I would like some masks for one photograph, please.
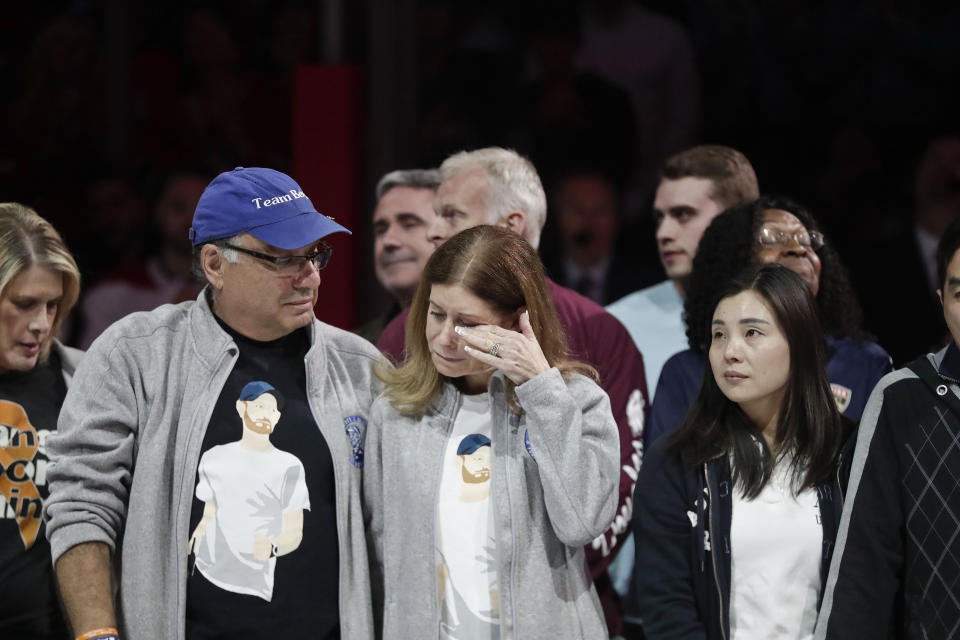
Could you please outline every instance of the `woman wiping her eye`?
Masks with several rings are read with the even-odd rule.
[[[542,265],[534,249],[521,237],[503,228],[480,226],[463,231],[442,244],[430,258],[413,301],[407,325],[407,359],[397,370],[380,370],[386,393],[373,404],[367,437],[364,470],[365,514],[373,561],[374,609],[383,637],[428,639],[567,638],[590,640],[607,637],[603,614],[585,560],[583,546],[605,530],[615,515],[619,474],[619,438],[607,395],[593,382],[594,371],[585,364],[567,361],[564,336],[549,296]]]

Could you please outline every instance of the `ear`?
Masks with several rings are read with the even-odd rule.
[[[499,221],[498,226],[503,226],[521,237],[525,237],[525,231],[527,222],[523,213],[515,211],[507,214]]]
[[[202,247],[200,258],[202,267],[207,280],[214,289],[218,291],[223,288],[223,268],[225,261],[222,255],[217,247],[211,244],[207,244]]]
[[[936,291],[938,299],[941,305],[942,308],[943,306],[943,294],[942,289],[937,289]]]
[[[241,418],[243,418],[245,411],[245,407],[246,403],[239,399],[236,403],[236,408],[238,413]]]

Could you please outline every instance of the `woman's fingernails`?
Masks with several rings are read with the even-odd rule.
[[[454,330],[458,335],[462,335],[464,331],[463,327],[459,326],[455,326]]]

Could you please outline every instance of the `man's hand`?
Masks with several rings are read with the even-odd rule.
[[[269,559],[271,555],[273,544],[270,539],[263,535],[254,533],[253,553],[254,559],[261,561],[265,561]]]
[[[188,542],[188,555],[196,554],[201,540],[206,530],[207,523],[201,521],[195,529]]]
[[[202,538],[205,534],[207,528],[215,515],[216,509],[216,504],[211,500],[205,503],[204,510],[200,521],[191,536],[188,542],[188,555],[196,553]]]

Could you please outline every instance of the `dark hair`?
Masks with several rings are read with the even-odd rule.
[[[548,186],[549,203],[551,211],[556,211],[559,207],[565,190],[569,184],[577,180],[591,180],[603,183],[608,188],[614,203],[614,213],[619,221],[623,216],[623,190],[618,180],[607,171],[601,168],[587,164],[579,164],[566,167],[555,174]]]
[[[960,218],[957,218],[949,225],[943,234],[938,244],[936,257],[937,263],[938,288],[945,290],[946,286],[947,268],[957,250],[960,249]]]
[[[753,263],[756,250],[756,235],[762,223],[764,211],[772,209],[784,210],[794,215],[808,231],[820,231],[820,227],[808,210],[790,199],[773,196],[764,196],[756,201],[735,205],[714,218],[699,242],[687,286],[684,311],[689,347],[702,354],[710,338],[709,322],[719,299],[716,284],[730,279],[743,268]],[[826,335],[862,339],[870,337],[861,329],[862,313],[846,270],[837,254],[828,241],[816,252],[822,262],[816,306],[820,323]]]
[[[709,363],[705,366],[699,394],[690,408],[682,426],[672,437],[671,446],[682,449],[689,464],[698,465],[719,456],[732,455],[732,477],[736,485],[748,499],[756,497],[770,478],[775,462],[786,460],[792,464],[792,485],[795,492],[828,480],[834,471],[846,436],[846,425],[835,404],[826,375],[824,342],[813,297],[805,282],[789,268],[775,264],[749,267],[718,289],[717,302],[745,291],[751,291],[761,297],[774,316],[779,329],[788,343],[790,360],[787,387],[777,417],[777,430],[774,441],[778,450],[776,458],[759,431],[737,404],[728,399],[719,388]],[[712,316],[705,320],[708,329],[712,321]]]
[[[740,152],[730,147],[718,145],[701,145],[674,154],[665,161],[660,173],[661,179],[674,180],[690,177],[708,179],[714,183],[709,197],[722,207],[729,207],[741,202],[756,200],[760,196],[755,171],[746,157]]]
[[[417,189],[428,189],[436,191],[443,180],[439,169],[430,169],[418,169],[396,170],[390,172],[381,177],[375,188],[375,194],[378,201],[389,191],[395,187],[407,187]]]

